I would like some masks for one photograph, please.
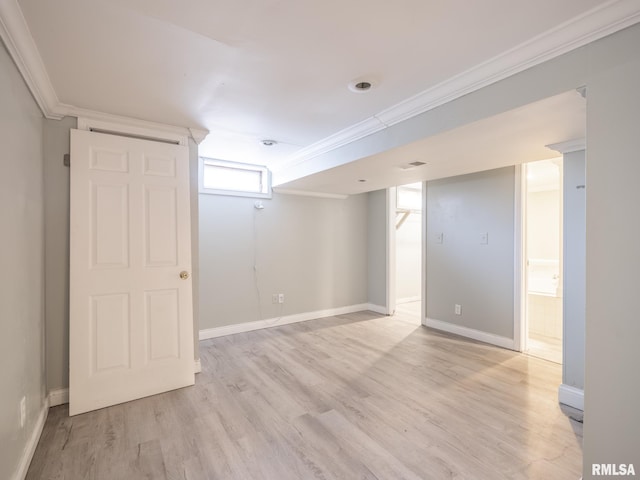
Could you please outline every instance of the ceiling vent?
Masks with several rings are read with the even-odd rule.
[[[399,168],[403,170],[408,170],[421,166],[426,165],[426,162],[418,161],[413,161],[415,162],[411,162],[405,165],[401,165]]]

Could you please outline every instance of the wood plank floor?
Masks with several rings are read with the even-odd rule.
[[[582,425],[563,415],[557,403],[557,388],[561,381],[560,365],[427,329],[402,312],[390,317],[364,312],[213,339],[201,343],[202,371],[195,386],[69,418],[67,406],[52,408],[28,474],[27,479],[266,479],[273,480],[300,479],[469,479],[473,480],[522,479],[578,480],[581,470]]]

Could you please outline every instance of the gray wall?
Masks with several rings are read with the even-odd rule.
[[[200,328],[205,329],[339,307],[367,303],[367,195],[352,196],[345,200],[275,194],[271,200],[263,200],[264,210],[254,209],[255,198],[200,194],[199,207],[200,223]],[[285,304],[272,304],[271,296],[275,293],[285,293]]]
[[[46,268],[45,266],[46,330],[47,385],[49,390],[68,388],[69,314],[69,168],[63,165],[63,156],[69,152],[69,130],[76,127],[76,118],[66,118],[60,121],[52,120],[44,120],[44,166],[45,178],[44,191]]]
[[[563,298],[563,383],[580,389],[584,388],[585,311],[586,305],[585,291],[586,273],[585,269],[586,261],[586,194],[584,188],[577,188],[585,186],[585,150],[564,154],[563,172]]]
[[[508,338],[513,339],[514,305],[514,209],[515,175],[514,166],[494,170],[427,182],[427,277],[426,282],[427,318],[442,321]],[[484,245],[480,242],[480,233],[488,233],[488,244]],[[462,315],[454,315],[454,304],[462,305]],[[437,233],[443,233],[443,244],[436,243]]]
[[[43,192],[42,115],[4,47],[0,42],[0,145],[2,149],[0,183],[0,223],[2,227],[0,261],[3,270],[0,282],[0,478],[9,479],[16,475],[28,441],[34,432],[46,398],[44,348],[44,227]],[[26,423],[21,427],[20,401],[26,397]]]
[[[640,323],[637,305],[640,265],[640,217],[638,213],[640,194],[638,183],[640,176],[640,56],[637,49],[640,44],[640,25],[593,46],[590,73],[588,82],[586,198],[587,210],[587,285],[584,468],[585,478],[591,478],[591,463],[635,463],[636,473],[640,468],[640,385],[638,374],[640,362]]]
[[[368,242],[367,256],[368,268],[367,286],[368,292],[368,303],[387,308],[387,296],[386,292],[387,272],[387,262],[386,258],[387,252],[387,190],[378,190],[367,194],[368,212],[367,210],[368,224],[367,230]]]
[[[75,128],[77,123],[75,118],[65,118],[61,121],[53,120],[44,120],[44,133],[43,137],[45,180],[44,198],[45,202],[46,270],[46,331],[47,386],[49,391],[68,388],[69,354],[68,336],[69,332],[69,310],[68,306],[69,290],[69,168],[63,165],[63,155],[69,153],[70,129]],[[198,242],[197,145],[191,140],[189,144],[191,184],[191,222],[194,305],[194,327],[195,357],[199,359],[198,346],[198,303],[197,299],[198,287]]]

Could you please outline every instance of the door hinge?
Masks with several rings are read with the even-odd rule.
[[[70,154],[64,154],[63,161],[64,166],[70,167]]]

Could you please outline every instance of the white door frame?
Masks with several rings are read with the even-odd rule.
[[[427,318],[427,237],[427,181],[422,181],[422,212],[421,243],[422,247],[421,270],[421,324],[426,326]]]
[[[397,279],[396,274],[397,261],[396,242],[396,221],[397,199],[397,187],[391,187],[386,190],[386,218],[387,222],[386,235],[386,307],[387,315],[393,315],[396,309],[396,283]],[[426,195],[427,181],[422,182],[422,216],[421,239],[422,250],[421,267],[421,284],[420,288],[421,308],[421,323],[424,325],[426,321]]]
[[[526,219],[527,177],[527,169],[526,164],[515,165],[514,222],[514,267],[514,324],[513,328],[514,334],[514,351],[523,352],[527,349],[527,341],[528,321],[526,311],[526,302],[528,289],[526,271],[526,241],[527,235],[525,217]]]
[[[386,192],[386,216],[387,220],[386,243],[387,247],[386,264],[386,271],[387,275],[386,282],[386,303],[387,315],[394,315],[396,308],[396,228],[396,195],[397,191],[396,187],[389,187]]]

